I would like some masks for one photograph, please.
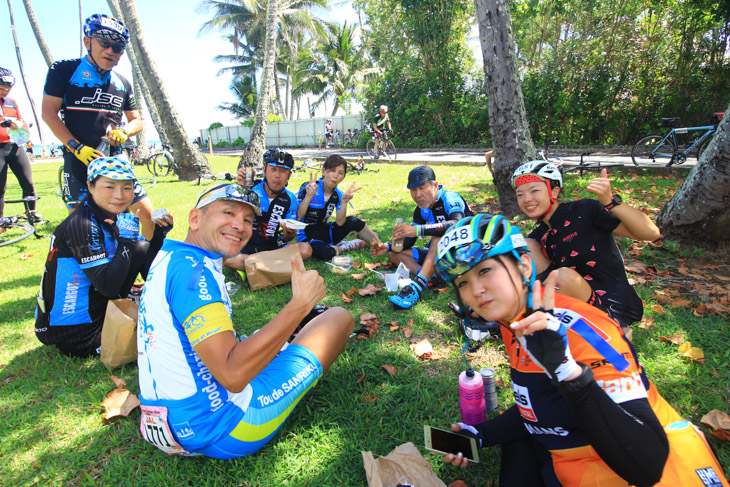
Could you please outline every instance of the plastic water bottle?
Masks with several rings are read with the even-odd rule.
[[[459,391],[461,411],[461,421],[466,424],[473,425],[481,423],[486,420],[486,406],[485,402],[482,376],[470,368],[465,371],[461,372],[459,376]]]
[[[395,252],[400,252],[403,250],[404,242],[403,238],[398,238],[400,239],[394,239],[391,244],[391,249]],[[395,225],[403,224],[405,219],[401,218],[397,218],[395,221]]]
[[[102,153],[104,157],[109,157],[110,155],[110,143],[108,139],[105,137],[101,137],[101,141],[97,147],[97,150]]]

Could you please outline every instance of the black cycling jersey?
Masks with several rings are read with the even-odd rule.
[[[263,181],[258,181],[251,190],[257,193],[261,204],[260,208],[262,215],[255,218],[253,225],[253,232],[251,238],[241,253],[248,254],[263,250],[272,250],[285,246],[279,222],[283,219],[297,219],[298,202],[294,193],[286,188],[271,200],[266,192]]]
[[[52,64],[48,72],[44,89],[44,94],[63,99],[61,110],[61,116],[65,125],[77,140],[86,145],[96,148],[111,125],[120,126],[124,112],[138,109],[131,84],[124,77],[112,71],[100,75],[96,67],[84,56],[79,59],[58,61]],[[76,178],[80,180],[85,180],[86,169],[82,162],[78,161]]]
[[[598,296],[610,315],[624,327],[641,320],[643,313],[643,304],[635,290],[628,281],[623,260],[612,233],[621,222],[619,218],[602,206],[597,200],[585,199],[577,201],[560,203],[550,219],[550,230],[543,221],[528,236],[541,243],[542,251],[555,267],[569,267],[579,273],[588,283]]]
[[[374,120],[374,124],[381,130],[385,129],[389,120],[389,115],[387,112],[386,114],[381,116],[380,112],[379,112],[375,115]]]
[[[342,192],[339,188],[335,188],[330,197],[325,200],[324,189],[321,177],[317,182],[317,192],[311,200],[304,217],[302,221],[308,224],[319,223],[325,223],[333,213],[340,208],[341,204]],[[301,186],[297,196],[299,205],[306,196],[306,188],[309,183],[305,182]],[[299,234],[303,235],[304,232],[300,230]]]
[[[413,216],[413,223],[417,225],[425,225],[444,224],[451,221],[454,223],[465,216],[473,216],[474,214],[462,196],[458,193],[446,190],[440,185],[436,200],[431,208],[423,209],[416,207]],[[442,236],[451,225],[444,225],[444,227],[433,232],[428,233],[429,236]],[[415,243],[417,239],[414,237],[408,237],[404,239],[404,248],[411,248]]]

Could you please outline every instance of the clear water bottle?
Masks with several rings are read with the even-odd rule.
[[[465,371],[461,372],[459,376],[459,390],[461,413],[461,422],[470,425],[480,424],[486,420],[486,406],[485,402],[482,376],[470,368]]]
[[[103,157],[109,157],[110,155],[110,143],[108,139],[105,137],[101,137],[101,141],[97,147],[97,150],[103,154]]]
[[[393,239],[392,243],[391,244],[391,249],[395,252],[399,252],[403,251],[404,241],[402,237],[398,239]],[[402,218],[397,218],[395,221],[395,225],[398,225],[404,223],[404,219]]]

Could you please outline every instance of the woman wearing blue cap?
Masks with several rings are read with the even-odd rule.
[[[102,327],[108,300],[127,296],[138,274],[145,278],[150,265],[161,245],[165,235],[172,227],[172,217],[168,214],[157,221],[153,238],[148,242],[140,235],[139,219],[128,211],[134,197],[135,176],[129,163],[116,157],[95,159],[88,167],[88,195],[79,209],[64,220],[55,230],[42,279],[36,312],[36,335],[43,344],[56,346],[64,354],[82,357],[100,355]]]

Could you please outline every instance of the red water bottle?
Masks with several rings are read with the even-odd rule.
[[[461,421],[466,424],[473,425],[481,423],[486,420],[486,408],[483,385],[483,380],[481,375],[469,368],[459,374],[459,391],[461,411]]]

